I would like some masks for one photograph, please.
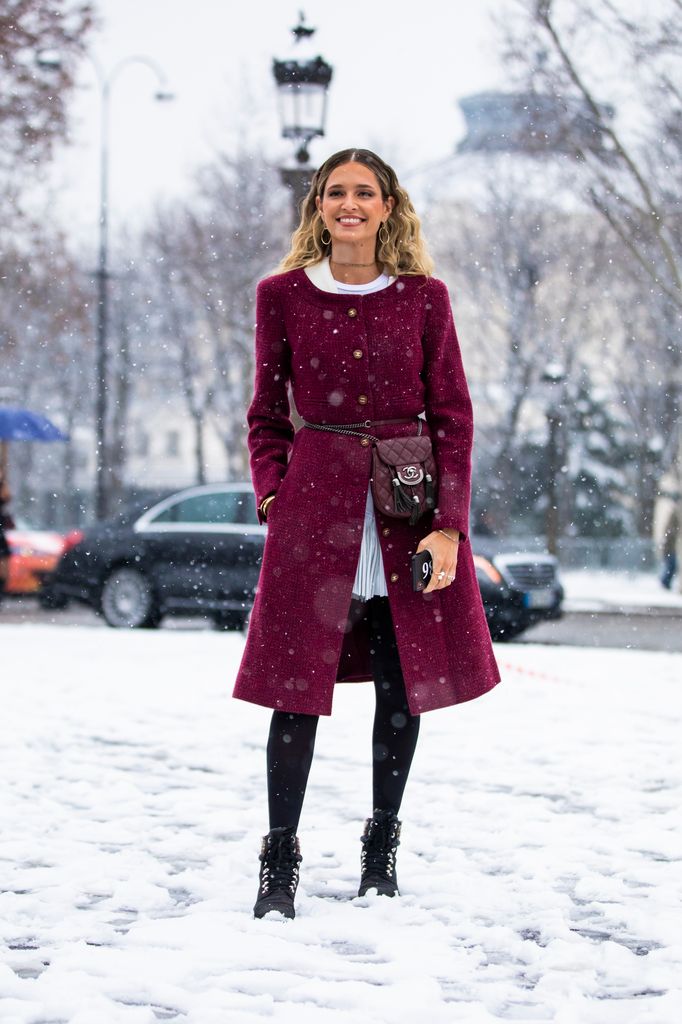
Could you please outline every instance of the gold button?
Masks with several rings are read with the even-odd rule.
[[[353,351],[353,355],[355,359],[359,359],[363,358],[363,352],[361,349],[357,349]]]
[[[385,527],[382,529],[382,533],[384,536],[388,536],[390,533],[391,532],[389,527]]]
[[[367,404],[368,400],[367,396],[363,394],[362,394],[358,396],[357,401],[359,404],[363,405]]]
[[[359,443],[363,446],[367,446],[371,443],[370,442],[368,438],[362,438]]]
[[[397,573],[392,573],[390,577],[390,581],[393,582],[397,582],[399,577]]]
[[[348,316],[352,318],[356,317],[358,314],[358,312],[356,308],[352,307],[353,308],[348,309]]]

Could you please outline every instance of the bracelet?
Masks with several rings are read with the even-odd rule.
[[[452,541],[457,543],[461,542],[461,532],[460,535],[457,539],[451,537],[447,534],[441,529],[437,529],[438,530],[435,532],[440,532],[445,536]]]
[[[275,495],[271,494],[264,498],[261,503],[259,507],[262,515],[267,519],[267,509],[270,502],[274,499]]]

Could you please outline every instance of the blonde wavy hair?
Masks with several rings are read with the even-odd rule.
[[[325,244],[320,240],[325,226],[316,206],[316,196],[322,199],[330,173],[345,163],[356,162],[364,165],[376,175],[384,201],[391,195],[394,199],[394,207],[385,225],[389,236],[385,242],[380,241],[378,231],[376,242],[376,259],[390,276],[407,275],[432,275],[434,266],[421,233],[420,221],[407,192],[399,185],[395,171],[374,152],[364,149],[345,149],[330,156],[318,169],[313,176],[308,193],[301,206],[301,220],[291,239],[291,249],[273,272],[280,273],[318,263],[331,253],[331,243]]]

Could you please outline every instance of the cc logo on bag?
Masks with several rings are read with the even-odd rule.
[[[404,484],[413,485],[420,483],[424,476],[423,470],[418,465],[408,465],[400,468],[397,472],[398,479]]]

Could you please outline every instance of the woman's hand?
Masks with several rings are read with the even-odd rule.
[[[445,535],[439,531],[435,531],[429,534],[420,541],[417,549],[417,553],[427,549],[431,552],[433,560],[433,572],[428,585],[421,593],[427,593],[451,585],[455,577],[460,536],[458,530],[450,529],[445,531]],[[444,576],[439,579],[437,574],[444,572]]]

